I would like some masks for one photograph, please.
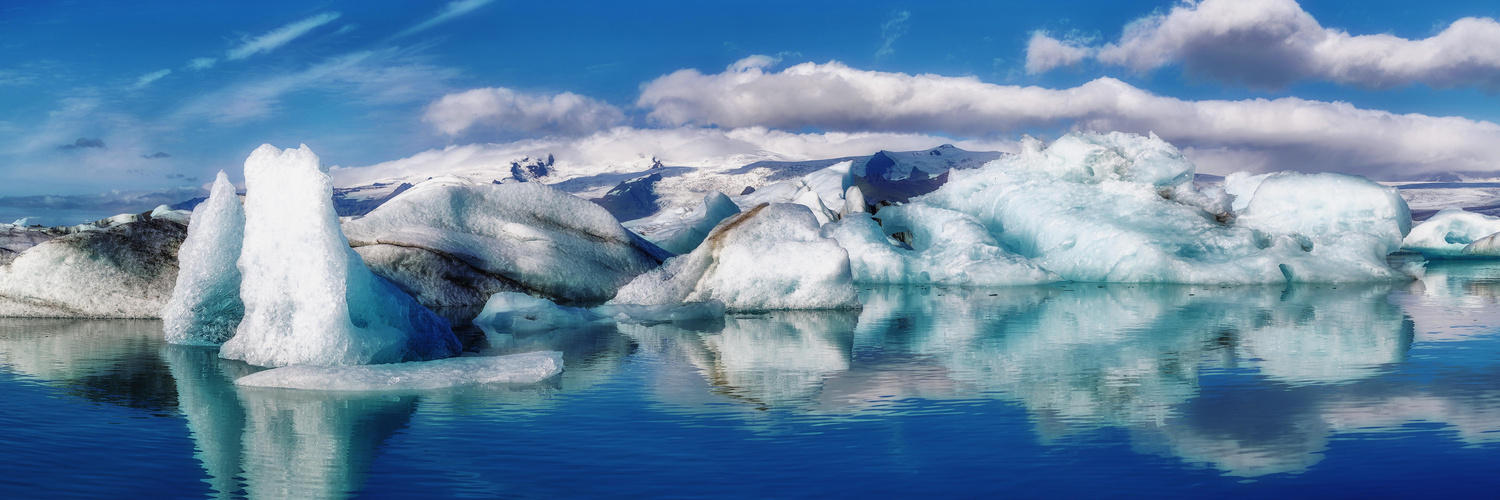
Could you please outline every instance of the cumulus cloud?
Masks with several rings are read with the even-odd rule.
[[[1412,40],[1385,34],[1356,35],[1323,26],[1294,0],[1269,0],[1249,2],[1236,0],[1205,0],[1184,3],[1163,14],[1154,15],[1129,24],[1120,40],[1098,48],[1096,58],[1103,63],[1127,67],[1142,73],[1177,63],[1192,75],[1262,87],[1275,87],[1301,80],[1320,80],[1374,88],[1388,88],[1422,83],[1437,88],[1476,86],[1492,89],[1500,88],[1500,24],[1490,18],[1461,18],[1430,38]]]
[[[1044,31],[1035,31],[1028,43],[1025,66],[1027,73],[1034,74],[1046,72],[1058,67],[1071,66],[1079,63],[1092,55],[1093,49],[1075,41],[1065,41],[1053,38]]]
[[[106,147],[103,140],[98,138],[92,138],[80,137],[73,143],[58,146],[58,149],[67,150],[72,150],[93,148],[102,149]]]
[[[573,135],[590,133],[619,123],[624,120],[624,113],[615,106],[570,92],[555,94],[534,94],[519,92],[506,88],[481,88],[444,96],[428,106],[423,119],[445,134],[456,135],[476,125],[488,125],[504,131]]]
[[[324,12],[283,26],[257,37],[247,40],[242,44],[227,51],[226,60],[237,60],[246,58],[259,53],[268,53],[302,36],[319,27],[329,23],[339,18],[341,14],[337,12]]]
[[[671,126],[690,124],[731,128],[762,126],[787,130],[815,129],[847,131],[939,132],[978,137],[1042,128],[1064,128],[1155,133],[1181,147],[1205,150],[1246,151],[1261,156],[1276,169],[1344,171],[1391,178],[1441,171],[1486,172],[1500,166],[1500,127],[1491,122],[1364,109],[1346,103],[1311,101],[1297,98],[1193,101],[1159,96],[1112,78],[1101,78],[1073,88],[1057,89],[989,84],[972,77],[952,77],[857,70],[836,62],[799,64],[778,72],[767,71],[768,59],[738,63],[721,74],[703,74],[693,69],[676,71],[646,84],[637,103],[654,122]]]
[[[579,137],[551,137],[503,143],[460,145],[426,151],[410,157],[369,166],[331,168],[336,185],[347,186],[409,176],[426,177],[482,169],[505,164],[523,157],[538,158],[553,154],[562,170],[599,172],[614,171],[634,171],[651,165],[653,157],[673,166],[741,166],[762,160],[795,161],[865,155],[881,150],[920,150],[950,142],[964,149],[984,151],[1016,150],[1015,142],[1008,141],[962,141],[926,134],[859,132],[794,133],[757,127],[730,130],[693,127],[654,129],[618,127]]]
[[[876,59],[881,59],[894,53],[893,46],[896,40],[908,32],[908,28],[907,22],[910,18],[910,11],[900,11],[895,13],[891,19],[881,25],[883,42],[881,47],[877,51],[875,55]]]
[[[469,13],[493,1],[494,0],[456,0],[448,3],[433,16],[416,25],[399,32],[395,37],[402,37],[426,30],[440,24]]]
[[[146,74],[139,77],[133,87],[136,88],[142,88],[168,75],[172,72],[169,68]]]
[[[165,152],[160,151],[150,154],[145,154],[141,155],[142,158],[149,159],[158,159],[167,158],[171,156],[171,155]]]

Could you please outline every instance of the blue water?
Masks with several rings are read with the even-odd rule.
[[[738,315],[699,325],[635,325],[524,335],[470,335],[471,349],[488,355],[556,348],[565,352],[566,373],[538,386],[480,387],[409,394],[366,395],[235,388],[230,381],[256,369],[217,358],[213,349],[165,345],[155,321],[0,320],[0,498],[117,497],[745,497],[1200,496],[1397,497],[1490,493],[1500,486],[1500,264],[1434,265],[1422,282],[1383,286],[1209,287],[1075,284],[992,290],[931,287],[867,289],[862,311]]]

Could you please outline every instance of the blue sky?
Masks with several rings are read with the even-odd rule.
[[[1053,137],[1070,129],[1154,131],[1183,149],[1207,171],[1296,169],[1345,171],[1395,179],[1445,171],[1485,172],[1500,169],[1499,133],[1500,31],[1496,2],[1264,1],[1232,13],[1225,0],[1186,4],[1165,1],[949,2],[531,2],[463,0],[452,2],[259,2],[255,4],[64,2],[0,6],[0,216],[84,217],[193,194],[221,168],[236,175],[246,154],[262,142],[290,148],[307,142],[328,164],[353,167],[397,160],[450,145],[497,144],[537,137],[582,137],[617,126],[633,130],[766,128],[800,134],[828,132],[914,134],[940,139],[1012,142],[1023,132]],[[479,97],[504,105],[470,121],[443,112],[468,112]],[[1073,55],[1039,65],[1043,36]],[[862,98],[798,101],[799,96],[848,94],[850,84]],[[1381,45],[1366,36],[1326,51],[1339,36],[1388,35]],[[492,89],[447,107],[439,100],[477,89]],[[1277,120],[1310,120],[1277,130]],[[1464,37],[1433,38],[1451,27]],[[1250,36],[1214,36],[1214,28]]]

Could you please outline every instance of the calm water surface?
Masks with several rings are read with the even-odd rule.
[[[540,386],[484,387],[405,394],[347,394],[235,388],[231,380],[257,369],[217,358],[214,349],[165,345],[156,321],[0,320],[0,497],[562,497],[1124,496],[1298,496],[1381,497],[1494,492],[1500,480],[1500,264],[1433,265],[1422,283],[1379,286],[1211,287],[1076,284],[1016,289],[882,288],[866,290],[863,311],[738,315],[705,324],[612,327],[518,335],[470,334],[471,349],[485,355],[548,349],[565,351],[566,373]]]

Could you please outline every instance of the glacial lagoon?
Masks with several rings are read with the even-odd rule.
[[[1494,491],[1500,484],[1500,263],[1433,263],[1419,282],[1380,285],[1178,286],[1073,283],[1014,288],[861,287],[862,310],[741,314],[689,324],[612,325],[511,335],[460,330],[471,356],[562,350],[566,370],[540,385],[472,387],[404,393],[347,393],[235,387],[232,380],[260,369],[217,357],[216,349],[165,344],[160,321],[0,319],[0,497],[376,497],[545,497],[1166,496],[1426,496]]]

